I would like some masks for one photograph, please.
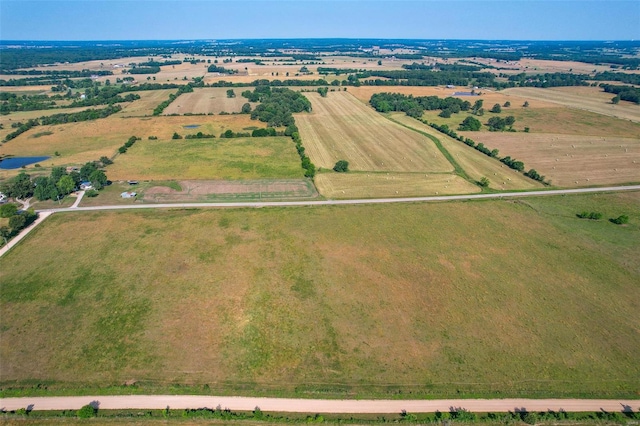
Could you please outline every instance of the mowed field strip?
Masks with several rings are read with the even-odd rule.
[[[241,93],[246,90],[253,91],[252,87],[241,88],[197,88],[192,92],[186,93],[181,95],[164,110],[164,115],[177,114],[218,114],[221,112],[233,113],[234,112],[240,112],[243,104],[249,103],[247,99],[241,96]],[[236,96],[232,98],[227,98],[227,90],[233,90]],[[250,103],[253,109],[258,103]]]
[[[3,387],[47,383],[48,389],[116,385],[135,379],[144,391],[176,382],[242,394],[355,397],[394,395],[466,395],[476,392],[502,396],[627,395],[638,391],[640,341],[638,307],[640,192],[504,200],[418,204],[214,210],[185,209],[142,211],[55,213],[0,260],[0,358],[0,375]],[[607,217],[629,214],[628,226],[577,219],[575,213],[585,210],[600,211]],[[38,252],[38,263],[28,254]]]
[[[299,114],[295,116],[307,154],[318,167],[332,168],[338,159],[349,161],[349,169],[359,171],[430,172],[453,172],[453,167],[440,152],[430,139],[390,121],[359,101],[348,92],[330,92],[325,99],[316,93],[304,93],[312,103],[313,113]]]
[[[523,98],[555,103],[573,108],[581,109],[591,111],[600,114],[633,121],[640,122],[640,106],[624,101],[617,105],[612,104],[610,101],[616,94],[608,94],[608,101],[604,99],[601,94],[587,94],[568,91],[570,90],[558,90],[543,88],[520,87],[504,89],[504,93],[518,96]]]
[[[527,170],[533,168],[542,174],[556,186],[569,187],[640,182],[640,139],[592,136],[575,136],[571,135],[497,132],[462,132],[468,137],[493,149],[499,149],[502,156],[508,155],[524,162]]]
[[[331,199],[367,198],[386,197],[409,197],[431,195],[467,194],[481,192],[479,187],[454,174],[438,174],[382,172],[372,173],[359,172],[355,173],[321,173],[315,176],[315,183],[320,193],[324,196]]]

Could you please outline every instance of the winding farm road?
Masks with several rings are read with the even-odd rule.
[[[219,208],[223,207],[232,208],[254,208],[269,207],[302,206],[345,205],[372,204],[397,203],[424,202],[450,201],[509,198],[539,196],[577,194],[625,191],[635,191],[640,190],[640,185],[621,186],[552,190],[495,193],[439,196],[399,198],[358,199],[340,200],[305,201],[241,202],[193,203],[149,204],[111,205],[83,207],[74,207],[40,210],[38,212],[48,212],[52,213],[59,212],[135,209],[171,208]]]
[[[53,410],[78,409],[87,404],[91,403],[101,409],[164,409],[168,407],[174,409],[221,408],[236,411],[251,411],[258,407],[263,411],[277,412],[316,413],[371,413],[376,414],[399,413],[404,410],[410,413],[447,412],[452,408],[463,408],[472,412],[502,412],[563,410],[569,412],[592,411],[627,412],[640,410],[640,400],[591,400],[569,399],[468,399],[446,400],[335,400],[235,397],[175,395],[130,395],[124,396],[37,397],[9,398],[0,399],[0,409],[11,410],[30,407],[35,410]]]

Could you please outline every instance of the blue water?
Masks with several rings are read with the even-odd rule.
[[[15,157],[3,159],[0,163],[0,169],[16,169],[28,165],[49,159],[49,156],[40,156],[38,157]]]
[[[200,125],[184,125],[186,126],[182,126],[187,129],[192,129],[200,127]]]

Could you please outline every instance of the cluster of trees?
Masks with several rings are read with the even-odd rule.
[[[561,73],[527,74],[523,72],[523,73],[512,75],[505,74],[502,76],[507,78],[509,82],[514,83],[515,86],[526,87],[540,87],[544,88],[549,87],[572,86],[587,86],[590,84],[587,82],[591,77],[585,74]]]
[[[545,176],[541,175],[534,169],[530,169],[530,170],[523,174],[526,176],[532,179],[539,181],[543,183],[545,182]]]
[[[344,160],[340,160],[334,165],[333,170],[337,172],[344,173],[348,172],[348,168],[349,164],[348,161]]]
[[[251,101],[259,101],[260,103],[251,113],[251,118],[265,122],[272,127],[286,127],[294,125],[294,119],[292,114],[307,111],[311,111],[311,104],[307,98],[301,93],[285,88],[280,88],[272,89],[268,86],[256,87],[255,92],[246,91],[241,94],[246,97]]]
[[[114,104],[115,103],[130,102],[140,98],[139,94],[129,93],[123,97],[119,95],[126,91],[126,88],[113,86],[107,86],[100,88],[100,86],[92,86],[85,91],[83,99],[79,92],[74,94],[69,89],[64,95],[60,94],[49,96],[40,94],[36,95],[30,95],[24,94],[20,95],[4,92],[0,93],[0,114],[6,114],[17,111],[25,111],[42,110],[56,108],[66,108]],[[56,100],[72,99],[72,102],[61,105],[57,105]]]
[[[640,104],[640,88],[635,87],[631,86],[625,86],[606,84],[600,84],[604,91],[608,93],[612,93],[616,95],[612,100],[613,103],[617,103],[621,100],[623,100]]]
[[[153,115],[156,116],[160,115],[168,105],[169,105],[179,96],[184,93],[193,92],[193,86],[189,83],[181,86],[180,85],[178,91],[174,94],[170,94],[168,99],[159,104],[153,111]]]
[[[236,97],[235,93],[233,89],[228,89],[226,92],[227,98],[234,98]]]
[[[123,108],[118,105],[110,105],[102,109],[91,109],[74,113],[64,113],[41,117],[38,119],[31,119],[24,123],[15,123],[16,130],[6,135],[3,141],[6,142],[11,140],[23,133],[38,125],[49,125],[62,124],[72,122],[77,122],[93,120],[106,117],[119,111]]]
[[[507,126],[509,131],[514,131],[512,126],[515,122],[515,118],[512,116],[508,116],[504,118],[500,117],[492,117],[487,121],[487,125],[490,131],[502,131],[507,130]]]
[[[197,134],[193,134],[187,135],[186,134],[185,139],[208,139],[215,138],[215,135],[211,134],[207,134],[200,132],[195,133]]]
[[[602,220],[603,214],[599,212],[593,212],[583,211],[576,214],[577,217],[582,219],[597,220]],[[627,224],[629,220],[629,216],[624,214],[614,218],[609,218],[609,222],[619,225]]]
[[[513,159],[509,156],[503,157],[500,161],[509,167],[515,170],[519,171],[523,171],[525,167],[523,162],[515,159]]]
[[[577,217],[582,219],[599,220],[603,217],[603,214],[599,212],[590,212],[584,211],[577,214],[576,215]]]
[[[322,97],[326,97],[328,92],[328,87],[319,87],[317,90],[317,91],[321,96]]]
[[[0,237],[5,245],[8,241],[8,240],[19,233],[23,229],[31,224],[37,218],[37,214],[33,210],[19,211],[17,205],[11,203],[8,203],[0,205],[0,218],[9,218],[8,226],[0,226]]]
[[[458,129],[458,130],[463,131],[478,131],[480,130],[482,125],[480,121],[472,116],[468,116],[460,125]]]
[[[160,72],[161,68],[158,66],[144,66],[140,67],[136,66],[127,71],[130,74],[156,74]]]
[[[118,148],[118,153],[122,154],[126,153],[129,148],[134,145],[137,140],[141,139],[135,136],[131,136],[123,145]]]
[[[220,138],[234,138],[251,137],[251,133],[247,132],[234,132],[233,130],[229,129],[222,133],[221,132]]]
[[[207,69],[207,71],[212,73],[214,72],[224,74],[235,74],[238,72],[237,70],[229,69],[212,64]]]
[[[470,102],[452,97],[442,98],[435,96],[414,97],[411,95],[407,95],[396,93],[385,93],[373,94],[369,102],[376,111],[380,112],[401,111],[412,117],[417,118],[421,117],[425,110],[441,110],[446,111],[450,114],[469,110],[471,106]]]

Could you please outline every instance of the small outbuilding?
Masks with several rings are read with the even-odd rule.
[[[138,195],[137,194],[136,192],[127,191],[122,193],[121,192],[121,197],[124,198],[134,198]]]

